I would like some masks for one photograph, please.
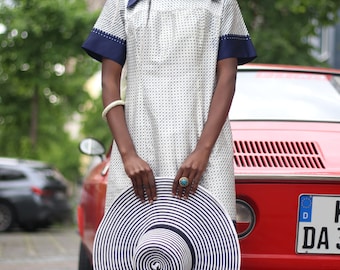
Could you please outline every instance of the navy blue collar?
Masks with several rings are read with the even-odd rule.
[[[139,0],[128,0],[128,2],[127,7],[130,8],[136,4]]]
[[[139,0],[128,0],[127,8],[130,8],[134,6]],[[212,0],[215,1],[220,1],[218,0]]]

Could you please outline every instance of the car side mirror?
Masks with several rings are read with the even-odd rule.
[[[79,145],[80,151],[84,154],[91,156],[95,156],[99,155],[100,156],[104,154],[105,154],[105,148],[102,143],[97,140],[93,138],[86,138],[82,140]]]

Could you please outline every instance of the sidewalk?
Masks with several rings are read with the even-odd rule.
[[[76,227],[70,227],[52,228],[31,233],[20,231],[16,231],[0,234],[0,269],[3,270],[78,270],[78,256],[80,239],[76,231]]]

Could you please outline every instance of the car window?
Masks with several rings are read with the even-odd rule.
[[[334,87],[335,87],[339,94],[340,94],[340,76],[334,76],[333,78],[332,76],[331,82]]]
[[[235,95],[229,116],[231,120],[275,120],[298,121],[340,122],[340,105],[339,82],[339,77],[333,78],[326,75],[297,73],[283,72],[272,72],[266,71],[260,72],[248,71],[238,72]]]
[[[44,178],[50,181],[64,182],[65,180],[65,179],[61,173],[60,173],[56,170],[52,168],[48,167],[43,167],[45,168],[35,168],[36,172],[42,175],[43,175]]]
[[[20,180],[24,180],[26,178],[25,173],[24,175],[21,171],[10,169],[4,168],[0,168],[0,181],[9,181]]]

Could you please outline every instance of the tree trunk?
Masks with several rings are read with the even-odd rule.
[[[39,96],[38,87],[35,87],[31,102],[31,116],[30,135],[30,139],[31,143],[32,151],[35,152],[37,144],[38,130],[38,122],[39,102]]]

